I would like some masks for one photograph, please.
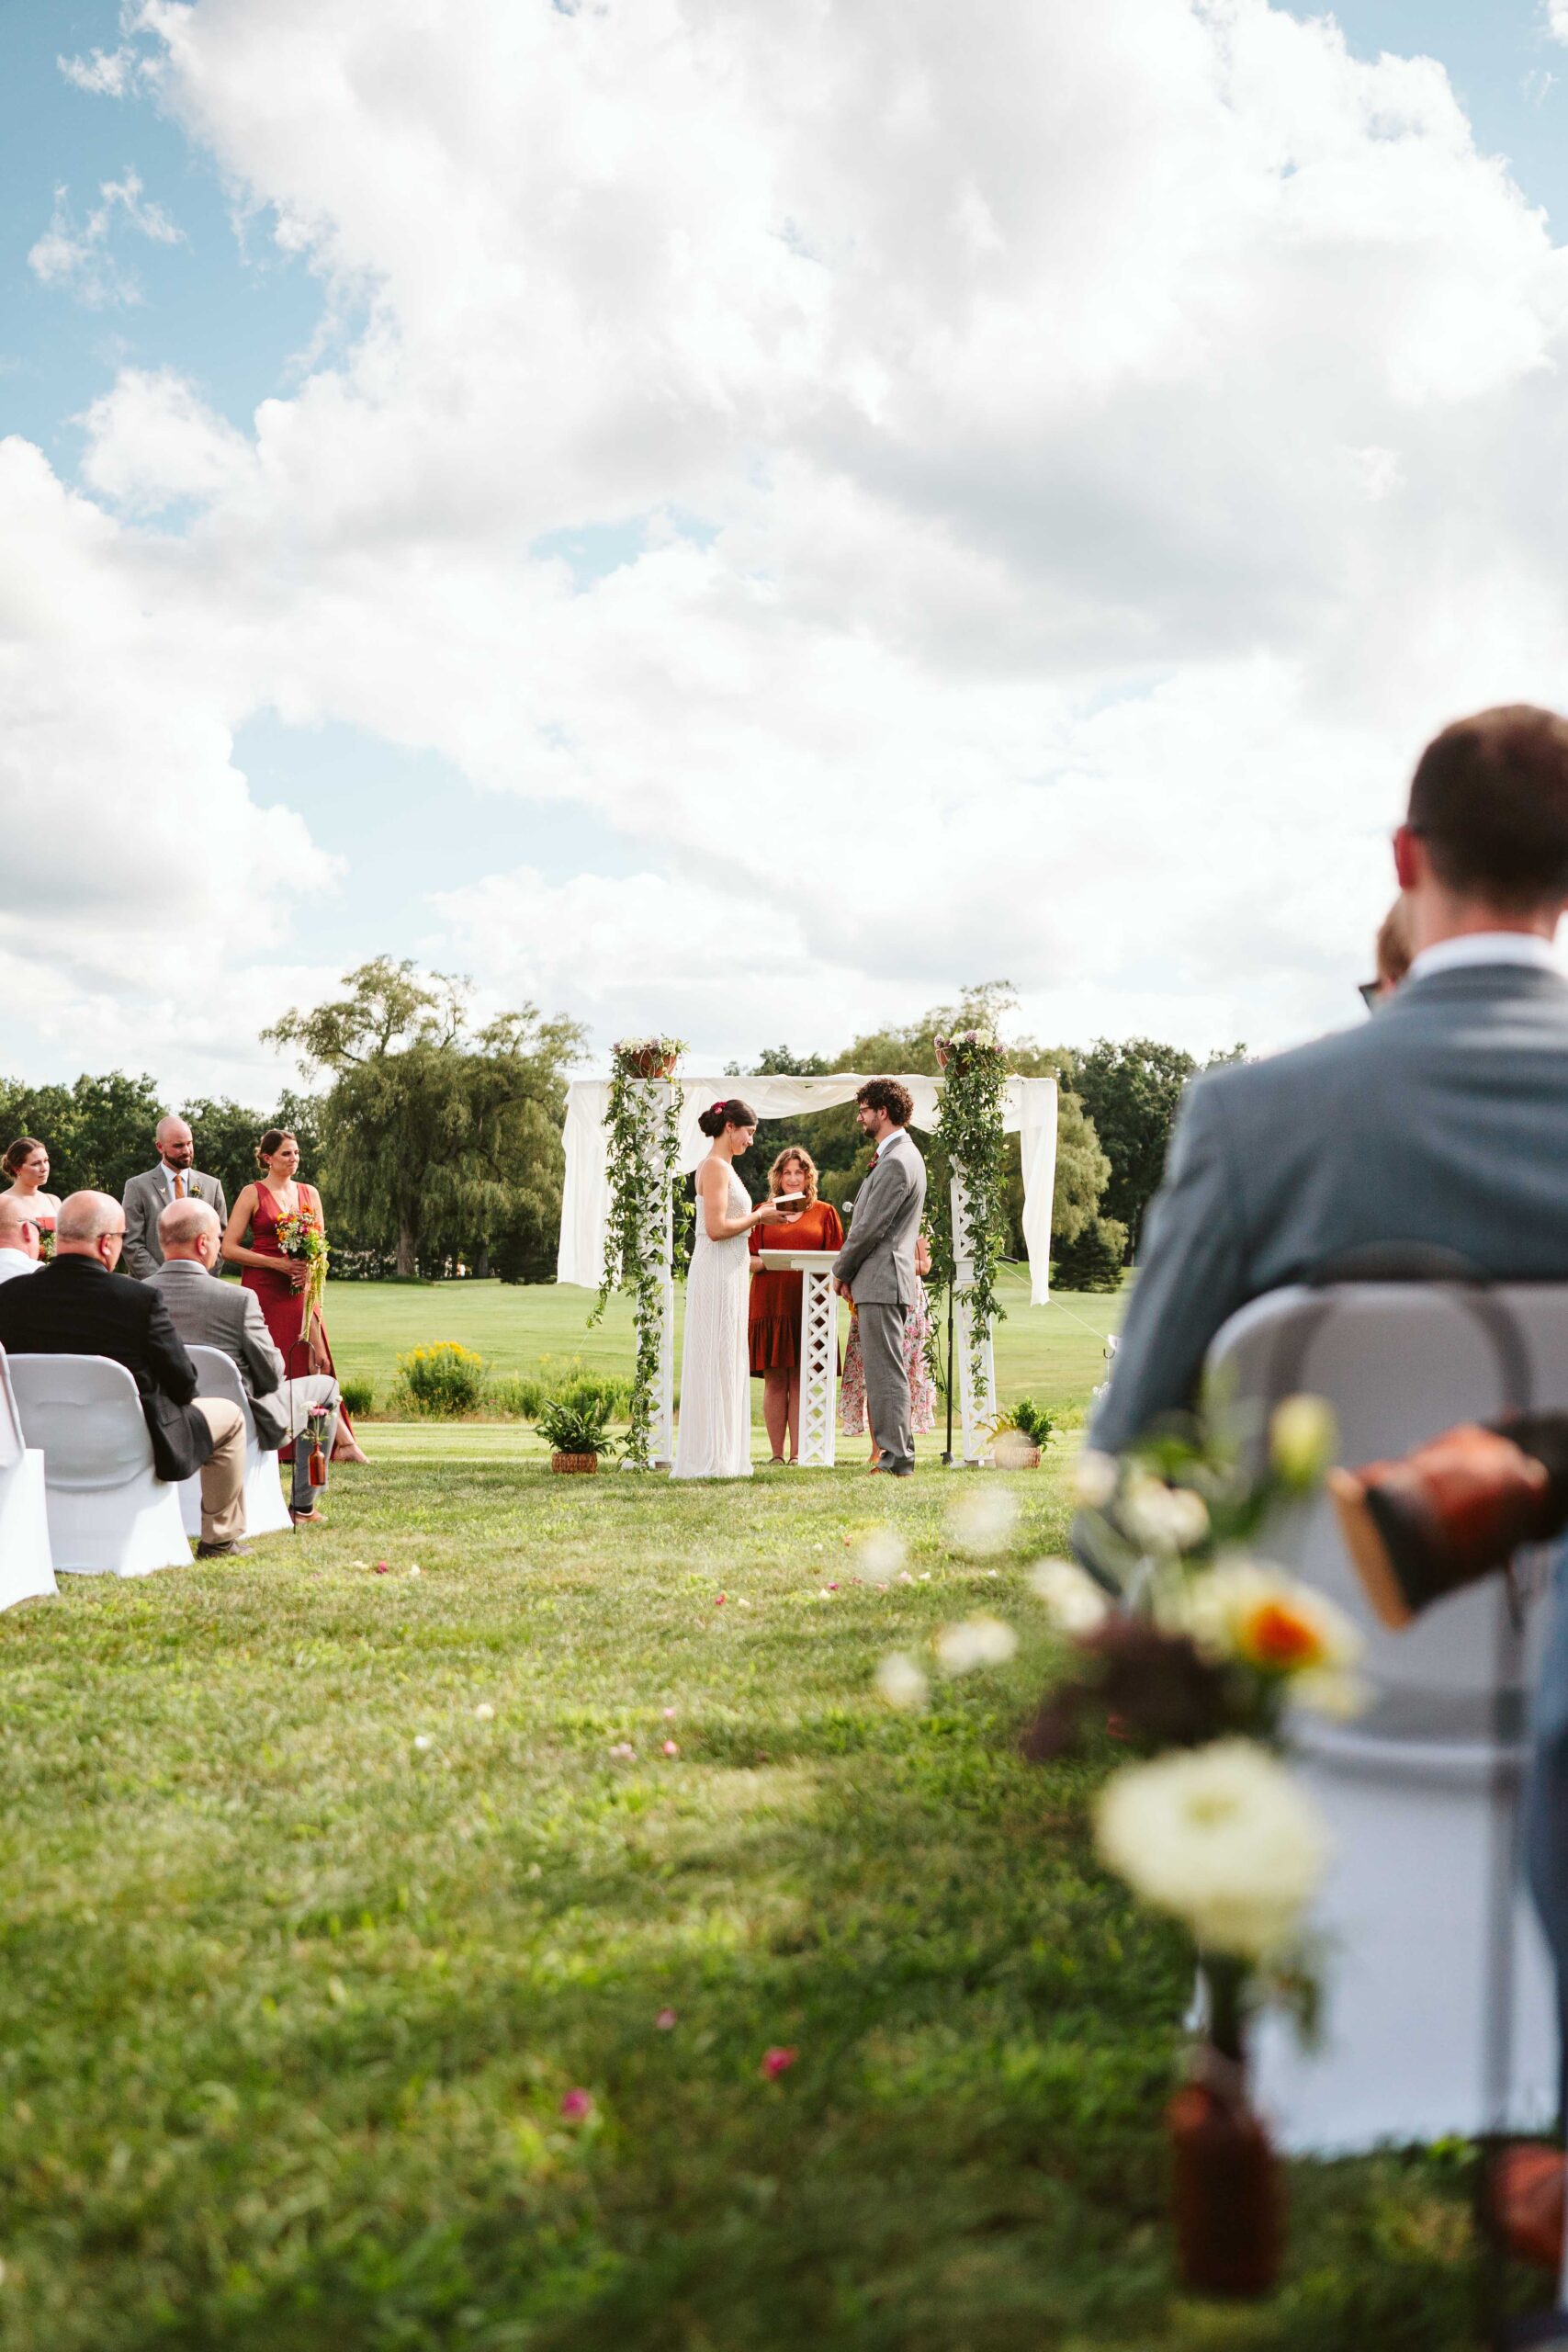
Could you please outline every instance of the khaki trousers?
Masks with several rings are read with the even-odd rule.
[[[214,1441],[214,1450],[200,1470],[202,1542],[209,1544],[228,1544],[243,1538],[246,1528],[243,1497],[245,1461],[244,1420],[240,1408],[230,1400],[197,1397],[194,1401],[208,1423]]]

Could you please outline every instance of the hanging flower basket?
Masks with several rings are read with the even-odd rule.
[[[557,1452],[551,1455],[551,1471],[560,1475],[592,1475],[598,1473],[599,1460],[597,1453],[570,1453]]]
[[[961,1070],[973,1067],[987,1056],[1000,1056],[1001,1048],[996,1034],[987,1027],[977,1026],[957,1032],[950,1036],[940,1035],[935,1038],[935,1048],[940,1069],[944,1070],[951,1065]]]
[[[675,1073],[682,1047],[681,1041],[660,1036],[642,1039],[616,1041],[612,1049],[615,1065],[626,1074],[644,1080],[671,1079]]]

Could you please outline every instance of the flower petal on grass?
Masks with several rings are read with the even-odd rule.
[[[593,2113],[593,2101],[590,2093],[581,2086],[570,2089],[563,2095],[559,2104],[559,2113],[564,2120],[574,2121],[587,2120]]]
[[[765,2051],[761,2063],[761,2073],[765,2080],[774,2080],[791,2068],[797,2062],[798,2049],[793,2046],[773,2046]]]
[[[958,1674],[982,1668],[1007,1664],[1018,1651],[1018,1636],[1011,1627],[994,1616],[983,1613],[943,1628],[936,1638],[935,1650],[939,1661],[948,1673]]]

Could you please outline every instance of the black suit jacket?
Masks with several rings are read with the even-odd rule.
[[[176,1333],[164,1298],[152,1287],[107,1271],[95,1260],[73,1253],[42,1265],[30,1278],[0,1284],[0,1344],[10,1355],[70,1353],[104,1356],[125,1366],[135,1378],[150,1435],[157,1475],[170,1483],[185,1479],[210,1456],[213,1442],[207,1420],[192,1402],[197,1390],[197,1372]]]

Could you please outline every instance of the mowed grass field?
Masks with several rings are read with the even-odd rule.
[[[339,1374],[375,1382],[378,1413],[388,1411],[398,1355],[420,1345],[452,1340],[480,1353],[499,1374],[536,1371],[543,1362],[560,1367],[577,1359],[586,1368],[629,1373],[635,1351],[630,1304],[620,1295],[610,1300],[602,1324],[588,1327],[593,1295],[572,1287],[464,1281],[427,1284],[337,1284],[329,1293],[329,1329]],[[1016,1270],[1007,1269],[1001,1285],[1007,1317],[997,1329],[998,1384],[1004,1402],[1027,1393],[1076,1426],[1091,1390],[1104,1376],[1104,1338],[1119,1327],[1123,1299],[1114,1295],[1064,1295],[1039,1307],[1030,1306],[1027,1279]],[[677,1288],[677,1367],[683,1324],[683,1289]],[[752,1382],[753,1418],[760,1420],[761,1382]],[[848,1313],[840,1311],[841,1329],[848,1333]]]
[[[333,1474],[328,1529],[130,1585],[86,1579],[1,1616],[0,2346],[27,2352],[1455,2352],[1474,2341],[1468,2177],[1453,2150],[1294,2169],[1291,2267],[1276,2299],[1236,2308],[1183,2298],[1170,2277],[1161,2126],[1189,1989],[1180,1952],[1094,1865],[1086,1809],[1110,1754],[1043,1772],[1018,1759],[1017,1725],[1058,1662],[1024,1573],[1066,1530],[1063,1457],[1001,1479],[1020,1515],[999,1555],[968,1558],[948,1518],[979,1476],[934,1465],[893,1490],[852,1467],[681,1489],[658,1477],[558,1478],[514,1426],[373,1427],[370,1467]],[[330,1299],[341,1358],[375,1377],[406,1342],[450,1335],[505,1363],[592,1350],[570,1294],[359,1292],[344,1284]],[[1023,1638],[1010,1667],[936,1684],[929,1713],[895,1715],[874,1694],[877,1660],[981,1608],[1009,1618]],[[1003,1385],[1068,1377],[1051,1308],[1006,1327]],[[888,1524],[908,1546],[904,1577],[862,1560],[859,1543]],[[1077,1405],[1100,1367],[1085,1336]]]

